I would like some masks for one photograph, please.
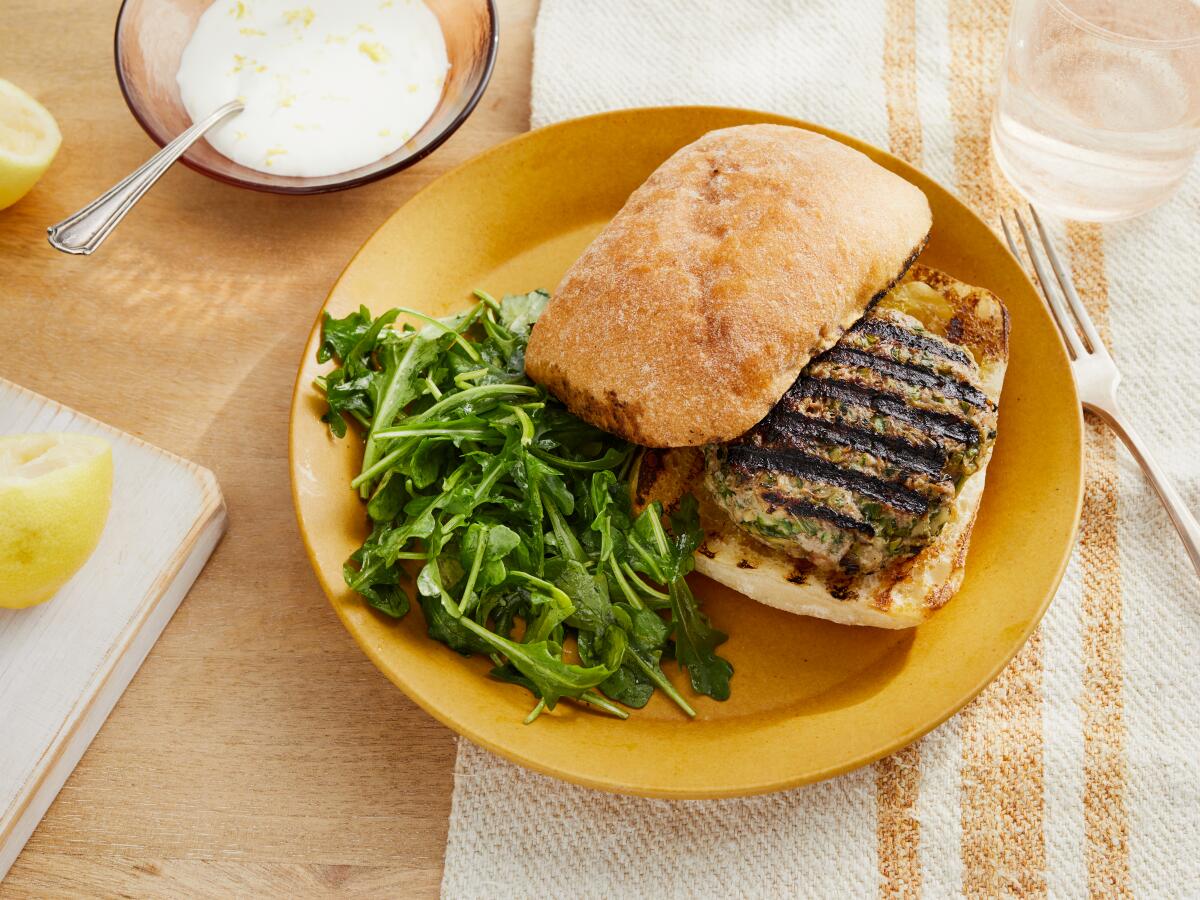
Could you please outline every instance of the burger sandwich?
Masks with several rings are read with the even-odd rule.
[[[675,153],[652,174],[572,266],[532,331],[525,370],[583,420],[646,447],[634,484],[636,505],[659,499],[668,509],[689,491],[698,497],[705,538],[695,559],[697,571],[769,606],[849,624],[902,629],[919,624],[949,600],[962,581],[970,536],[997,432],[999,399],[1008,355],[1008,313],[995,295],[916,262],[931,234],[931,210],[921,190],[854,149],[809,130],[779,125],[749,125],[713,131]]]

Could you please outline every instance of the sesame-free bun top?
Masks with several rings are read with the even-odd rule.
[[[584,420],[640,444],[657,447],[685,446],[732,439],[747,431],[768,413],[812,357],[831,347],[877,296],[901,278],[923,247],[931,227],[931,214],[923,192],[857,151],[817,133],[794,127],[762,124],[715,130],[677,151],[652,174],[570,268],[532,332],[526,356],[526,371]]]

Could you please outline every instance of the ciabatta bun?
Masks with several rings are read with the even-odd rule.
[[[812,357],[831,347],[874,299],[902,277],[926,242],[932,222],[929,206],[920,190],[849,147],[811,131],[781,125],[748,125],[713,131],[675,153],[649,177],[570,269],[532,332],[525,369],[583,419],[644,446],[671,447],[725,441],[743,434],[767,414]]]
[[[980,468],[966,479],[955,501],[953,517],[936,539],[919,554],[876,573],[854,577],[823,573],[778,550],[772,549],[737,527],[706,495],[702,481],[703,462],[698,449],[687,448],[650,452],[642,460],[635,486],[635,506],[640,509],[656,498],[669,508],[688,490],[700,499],[701,523],[706,535],[696,559],[697,571],[760,602],[798,614],[814,616],[845,624],[904,629],[920,624],[952,597],[961,584],[972,528],[982,495],[991,452],[982,461]],[[970,349],[980,367],[984,393],[998,403],[1008,356],[1008,316],[1001,302],[988,291],[964,284],[939,271],[916,265],[905,279],[906,284],[926,284],[930,290],[912,292],[920,307],[909,309],[928,329]]]

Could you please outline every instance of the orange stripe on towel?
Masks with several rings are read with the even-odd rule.
[[[1114,435],[1090,414],[1086,428],[1085,493],[1080,529],[1082,586],[1083,682],[1080,703],[1083,711],[1084,755],[1084,828],[1088,891],[1091,896],[1131,896],[1125,780],[1126,775],[1122,691],[1122,603],[1117,536],[1118,475]],[[1102,232],[1100,226],[1073,222],[1067,228],[1068,250],[1076,287],[1104,340],[1108,341],[1108,288],[1105,274]]]
[[[919,853],[920,841],[919,823],[915,816],[920,776],[920,747],[915,743],[878,762],[875,768],[877,800],[877,846],[882,896],[888,898],[918,898],[921,892],[921,874]]]

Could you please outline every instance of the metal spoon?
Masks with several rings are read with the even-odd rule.
[[[241,112],[245,108],[242,101],[234,100],[216,110],[206,118],[193,125],[165,146],[142,166],[101,196],[72,215],[47,229],[49,243],[58,250],[73,254],[89,255],[97,249],[137,202],[181,155],[214,126]]]

